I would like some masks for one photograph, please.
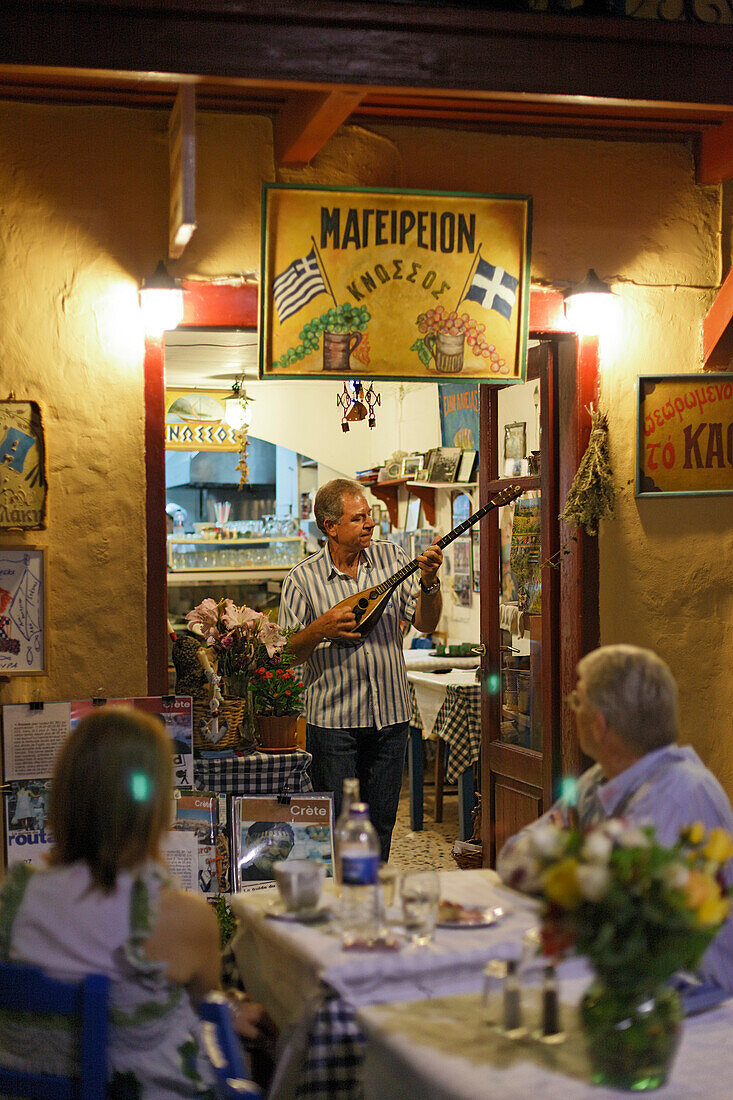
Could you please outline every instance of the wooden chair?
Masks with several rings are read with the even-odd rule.
[[[33,1070],[23,1071],[0,1066],[0,1095],[34,1098],[38,1100],[105,1100],[107,1080],[107,1055],[109,979],[103,975],[91,975],[79,983],[61,981],[49,978],[39,968],[10,964],[0,964],[0,1011],[4,1013],[30,1013],[35,1018],[42,1016],[58,1016],[72,1018],[80,1031],[78,1076],[70,1077]]]
[[[217,1090],[220,1100],[234,1100],[238,1097],[247,1097],[253,1100],[263,1100],[263,1093],[257,1084],[252,1080],[241,1043],[233,1028],[227,999],[224,994],[214,992],[205,997],[199,1006],[199,1014],[202,1021],[202,1032],[205,1051],[215,1069],[217,1077]]]

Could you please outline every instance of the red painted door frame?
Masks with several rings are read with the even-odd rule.
[[[146,585],[148,690],[150,694],[165,694],[168,690],[166,521],[165,514],[165,457],[164,434],[165,408],[165,368],[163,339],[148,338],[146,342],[144,364],[147,581]],[[258,284],[222,284],[197,280],[183,282],[184,300],[184,318],[179,327],[236,328],[258,326]],[[553,289],[533,288],[530,295],[529,329],[535,335],[567,335],[569,331],[564,316],[562,295]],[[579,387],[585,396],[585,405],[595,398],[598,378],[598,349],[596,340],[583,340],[578,347]]]

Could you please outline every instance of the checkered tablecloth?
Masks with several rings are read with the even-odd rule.
[[[279,753],[254,752],[242,757],[217,759],[194,759],[194,785],[197,789],[219,793],[247,795],[278,795],[284,788],[293,793],[307,793],[313,790],[308,769],[313,756],[304,750],[295,749],[291,752]]]
[[[463,771],[477,761],[480,755],[481,729],[481,683],[471,682],[457,684],[445,682],[445,697],[440,705],[429,733],[431,737],[439,737],[450,746],[446,776],[447,782],[456,782]],[[427,732],[419,707],[415,683],[408,677],[408,691],[411,711],[409,724]],[[439,681],[439,677],[435,676],[435,681]]]
[[[481,685],[477,683],[464,686],[447,686],[445,699],[437,715],[432,732],[443,739],[450,747],[446,772],[447,782],[456,782],[463,771],[479,759],[481,738]]]

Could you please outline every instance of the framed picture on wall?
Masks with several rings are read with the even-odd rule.
[[[424,459],[423,454],[406,456],[402,460],[402,476],[414,477],[423,467]]]
[[[46,609],[46,582],[44,550],[27,546],[23,547],[0,547],[0,571],[2,578],[0,589],[0,675],[23,674],[21,675],[47,674],[45,635]]]
[[[516,460],[526,458],[526,422],[515,422],[517,423],[506,424],[504,430],[504,460]]]
[[[463,450],[456,474],[456,482],[467,483],[472,481],[477,458],[477,450]]]
[[[459,447],[437,447],[432,455],[428,478],[429,482],[454,482],[463,451]]]
[[[405,531],[409,532],[413,532],[417,530],[419,526],[420,513],[421,507],[421,500],[417,497],[412,496],[408,499],[406,511],[405,526]]]
[[[472,599],[472,545],[470,537],[459,537],[453,544],[453,591],[458,606],[470,607]]]

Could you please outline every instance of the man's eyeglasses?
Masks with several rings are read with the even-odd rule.
[[[566,697],[565,701],[573,712],[577,712],[580,708],[582,704],[582,701],[577,690],[572,690]]]

